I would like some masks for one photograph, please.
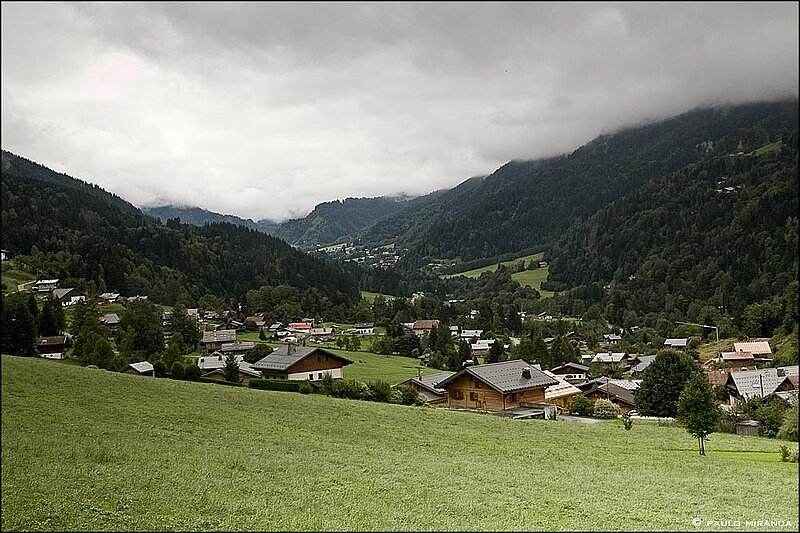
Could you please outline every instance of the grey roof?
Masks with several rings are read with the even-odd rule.
[[[413,382],[432,392],[441,394],[445,392],[445,390],[437,387],[438,383],[444,380],[454,374],[453,372],[443,372],[435,374],[426,375],[419,377],[414,377],[402,383]]]
[[[64,335],[59,335],[57,336],[49,336],[39,337],[37,341],[37,345],[41,347],[43,346],[58,345],[64,345],[68,338]]]
[[[203,335],[202,343],[225,342],[234,342],[236,339],[236,331],[231,329],[232,330],[205,331]]]
[[[800,365],[791,365],[789,366],[776,367],[779,369],[777,370],[783,370],[784,374],[789,376],[794,375],[799,375]]]
[[[253,369],[251,364],[241,359],[238,363],[239,372],[248,376],[255,377],[261,377],[261,372],[257,370]],[[224,364],[223,367],[216,367],[209,372],[203,374],[203,377],[216,373],[220,374],[224,374]]]
[[[618,363],[622,361],[626,354],[623,352],[598,352],[594,357],[591,362],[610,363]]]
[[[154,368],[153,364],[147,361],[141,361],[143,362],[132,363],[127,366],[131,367],[138,372],[141,373],[153,372]]]
[[[197,361],[197,366],[204,370],[220,369],[225,367],[225,362],[226,356],[219,351],[216,351],[209,355],[199,357]],[[238,364],[243,361],[243,355],[236,355],[235,358]]]
[[[778,387],[786,380],[788,376],[778,376],[777,368],[766,368],[764,369],[749,371],[735,371],[730,373],[728,377],[728,385],[732,382],[739,394],[746,400],[755,397],[763,397],[775,392]]]
[[[303,347],[299,346],[295,347],[293,353],[289,354],[288,350],[289,346],[285,345],[276,349],[271,353],[252,365],[252,368],[256,370],[266,370],[285,371],[293,365],[303,359],[316,352],[335,357],[345,362],[345,366],[353,362],[330,351],[317,347]]]
[[[687,338],[681,338],[671,339],[669,338],[664,341],[664,346],[677,347],[686,347],[688,343],[689,339]]]
[[[569,362],[556,367],[550,370],[551,372],[555,373],[560,370],[565,369],[571,368],[583,372],[588,372],[589,368],[588,366],[583,365],[575,363]]]
[[[656,356],[640,356],[639,359],[639,363],[633,367],[632,371],[638,373],[642,372],[655,360]]]
[[[103,319],[102,321],[106,324],[111,325],[115,325],[120,323],[120,319],[118,315],[115,313],[109,313],[103,315]]]
[[[74,288],[57,288],[52,291],[53,298],[60,299],[74,291],[77,297],[84,294]]]
[[[555,379],[551,378],[528,363],[522,360],[511,360],[502,362],[466,367],[438,384],[441,388],[463,374],[468,373],[503,394],[523,390],[538,388],[543,388],[560,383]],[[523,368],[529,368],[531,378],[522,377]]]
[[[223,344],[219,349],[219,351],[224,352],[242,351],[246,351],[254,348],[256,343],[247,341],[245,342],[235,342]]]

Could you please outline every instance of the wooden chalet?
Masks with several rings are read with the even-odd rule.
[[[602,383],[596,383],[586,391],[584,391],[584,395],[592,402],[602,399],[608,400],[615,404],[620,409],[620,413],[624,414],[636,408],[635,407],[634,391],[621,386],[609,381]]]
[[[58,335],[56,336],[49,336],[39,337],[37,340],[37,349],[41,357],[51,359],[56,359],[60,360],[66,358],[67,346],[67,339],[66,335]]]
[[[207,331],[203,332],[203,337],[200,343],[204,346],[206,353],[210,353],[219,350],[223,345],[235,342],[236,340],[236,331],[229,329],[230,330]]]
[[[452,372],[441,373],[411,378],[398,384],[401,385],[408,385],[424,397],[427,403],[434,405],[443,404],[447,402],[446,394],[446,390],[438,387],[438,383],[451,376]]]
[[[473,409],[502,413],[524,406],[523,404],[541,404],[545,402],[545,389],[550,386],[559,384],[559,381],[534,368],[528,363],[522,360],[514,360],[482,365],[468,366],[439,383],[436,387],[447,391],[447,405],[452,408]]]
[[[251,366],[253,369],[261,372],[264,378],[268,379],[291,380],[308,380],[312,382],[320,382],[326,373],[330,374],[333,379],[341,379],[343,367],[353,362],[324,348],[297,346],[291,343],[280,347]]]
[[[563,379],[573,384],[586,382],[588,375],[589,367],[581,364],[569,362],[556,367],[550,370],[557,378]]]

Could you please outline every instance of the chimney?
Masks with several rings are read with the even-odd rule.
[[[526,379],[530,379],[531,377],[531,369],[528,367],[524,367],[522,370],[522,377]]]
[[[294,354],[296,349],[296,345],[294,343],[290,342],[287,346],[287,355],[292,355]]]

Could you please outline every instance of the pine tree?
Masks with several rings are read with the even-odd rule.
[[[2,352],[13,355],[30,356],[35,355],[36,324],[23,295],[16,293],[2,299],[2,320],[2,330],[0,334]]]
[[[490,347],[487,353],[486,358],[486,363],[494,363],[506,360],[506,356],[502,341],[496,339],[494,343]]]
[[[700,371],[695,362],[688,354],[670,350],[662,350],[644,372],[640,386],[635,396],[637,410],[644,416],[676,417],[680,395],[692,374]]]
[[[240,383],[241,379],[239,375],[239,367],[237,359],[235,355],[231,353],[226,356],[225,361],[225,365],[223,371],[225,381],[236,383]]]

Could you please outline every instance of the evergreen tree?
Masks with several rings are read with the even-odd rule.
[[[70,333],[75,336],[78,336],[82,328],[86,325],[93,326],[100,323],[98,321],[100,314],[99,309],[96,303],[90,300],[80,300],[73,307],[73,311],[72,320],[69,329]]]
[[[141,353],[143,357],[150,358],[164,350],[164,338],[162,326],[162,315],[160,307],[148,300],[138,300],[130,302],[121,319],[119,327],[123,329],[130,327],[134,330],[133,348],[135,352]],[[176,316],[173,312],[173,321]]]
[[[239,368],[236,355],[232,354],[227,355],[225,359],[225,365],[223,371],[225,381],[236,383],[240,383],[241,379],[239,375]]]
[[[506,354],[503,345],[502,341],[500,339],[496,339],[494,343],[490,347],[487,353],[486,358],[486,363],[494,363],[506,360]]]
[[[549,369],[555,366],[551,364],[550,353],[546,344],[541,335],[537,335],[533,340],[532,357],[533,355],[533,362],[540,364],[543,369]]]
[[[30,356],[35,355],[36,328],[35,319],[31,314],[25,296],[20,293],[16,293],[2,298],[2,333],[2,352],[13,355]]]
[[[673,350],[661,350],[644,372],[640,386],[635,396],[636,406],[639,413],[646,416],[669,417],[676,417],[680,395],[691,376],[699,370],[694,360],[687,354]]]
[[[713,391],[709,381],[701,372],[694,372],[680,395],[678,407],[678,419],[686,427],[688,432],[698,439],[699,453],[705,456],[704,441],[714,430],[721,413],[714,399]]]
[[[65,319],[63,311],[59,302],[51,299],[46,301],[38,317],[38,331],[40,336],[54,336],[62,333],[65,326]]]
[[[202,337],[202,334],[197,326],[196,322],[189,317],[185,306],[179,303],[174,306],[172,311],[170,329],[173,334],[180,334],[183,341],[182,352],[184,354],[194,351]]]

